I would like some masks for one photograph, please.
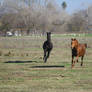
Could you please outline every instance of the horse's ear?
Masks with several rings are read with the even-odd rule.
[[[73,41],[73,38],[71,38],[71,41]]]
[[[73,39],[76,40],[76,38]]]
[[[51,32],[47,32],[47,34],[51,34]]]
[[[50,32],[46,32],[48,36],[49,33]]]

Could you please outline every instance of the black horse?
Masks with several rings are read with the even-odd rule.
[[[43,45],[44,55],[43,59],[46,64],[47,58],[49,58],[50,53],[53,47],[53,45],[51,41],[51,32],[47,32],[47,40],[45,41]]]

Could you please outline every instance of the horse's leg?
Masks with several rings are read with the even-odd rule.
[[[85,56],[82,56],[81,59],[81,67],[83,64],[83,57]]]
[[[48,51],[47,57],[48,59],[50,55],[50,51]]]
[[[75,63],[76,62],[78,62],[79,55],[78,57],[77,55]]]
[[[43,59],[45,63],[46,54],[46,50],[44,48],[44,56]]]
[[[46,56],[45,61],[46,62],[49,57],[50,53],[50,51],[48,51]]]
[[[77,62],[79,62],[78,59]]]
[[[75,64],[78,60],[79,56],[77,56],[75,61],[73,61],[73,67]]]
[[[74,66],[74,56],[72,54],[72,63],[71,68],[75,67]]]

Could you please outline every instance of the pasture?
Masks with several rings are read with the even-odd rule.
[[[83,36],[76,36],[76,40],[77,38],[79,42],[83,43],[87,43],[88,46],[85,57],[84,58],[84,64],[82,68],[80,65],[80,60],[79,58],[79,62],[75,64],[75,66],[72,70],[71,67],[71,38],[74,36],[68,35],[70,36],[63,35],[65,36],[57,35],[52,35],[52,41],[54,46],[49,59],[48,59],[47,63],[44,63],[42,57],[43,59],[43,52],[42,45],[43,43],[46,39],[46,37],[33,37],[35,36],[29,37],[0,37],[0,92],[92,92],[92,36],[87,35]]]

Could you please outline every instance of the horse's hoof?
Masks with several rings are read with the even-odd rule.
[[[73,69],[72,65],[71,68],[72,69]]]
[[[83,66],[83,64],[80,65]]]
[[[71,70],[74,66],[73,64],[71,67]]]
[[[46,63],[46,61],[43,62]]]
[[[44,63],[46,63],[46,60],[44,58]]]

